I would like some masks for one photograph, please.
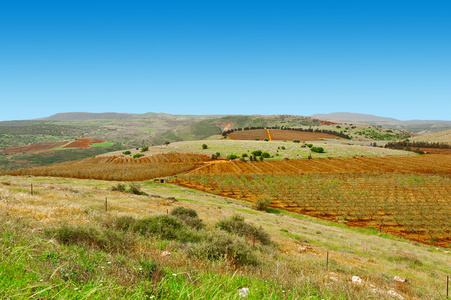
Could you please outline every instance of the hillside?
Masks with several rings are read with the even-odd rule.
[[[411,139],[413,141],[435,142],[442,143],[446,143],[451,144],[451,130],[446,130],[448,131],[443,131],[416,136]]]
[[[368,114],[346,113],[332,113],[328,114],[315,114],[310,117],[340,122],[369,125],[378,125],[387,128],[401,130],[405,130],[417,133],[425,131],[430,132],[436,132],[451,129],[451,121],[447,120],[413,120],[401,121],[396,119],[377,116]]]
[[[267,212],[255,210],[250,203],[197,191],[170,184],[157,184],[148,182],[137,188],[150,196],[110,190],[118,183],[90,180],[12,177],[0,176],[0,192],[4,196],[0,201],[0,251],[3,255],[0,261],[0,270],[4,271],[0,285],[0,296],[14,295],[18,298],[39,297],[87,298],[174,299],[183,298],[210,299],[239,299],[239,289],[249,287],[249,299],[394,299],[402,297],[409,299],[439,299],[446,291],[446,275],[451,272],[449,250],[414,243],[368,228],[356,229],[310,217],[277,210]],[[260,229],[256,238],[226,232],[216,225],[229,220],[238,224],[250,224]],[[165,216],[180,207],[195,210],[198,216],[190,220],[208,229],[191,229],[179,217]],[[147,220],[148,232],[123,227],[140,220]],[[159,220],[180,226],[180,231],[158,229]],[[361,277],[362,283],[353,283],[353,276]],[[223,249],[229,249],[228,255],[222,257]],[[404,282],[397,281],[396,276],[408,279]],[[29,194],[30,184],[33,184],[33,195]],[[268,236],[272,244],[265,244]],[[209,230],[216,238],[210,239]]]

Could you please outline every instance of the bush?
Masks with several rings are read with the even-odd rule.
[[[197,212],[193,209],[180,206],[175,208],[171,211],[171,215],[183,221],[186,225],[190,227],[198,230],[204,228],[205,226],[202,221],[202,220],[198,218]]]
[[[325,151],[323,147],[311,147],[311,151],[317,153],[324,153]]]
[[[251,154],[255,156],[261,156],[262,155],[262,151],[260,150],[254,150],[256,151],[252,151]]]
[[[220,152],[216,152],[215,154],[218,158],[219,157],[221,156]]]
[[[227,159],[232,160],[238,158],[238,156],[234,154],[229,154],[228,156],[227,154]]]
[[[272,200],[268,198],[267,198],[262,197],[258,198],[254,204],[254,208],[261,211],[267,211],[270,204],[271,204]]]
[[[313,144],[307,144],[305,145],[309,148],[312,148],[313,146]]]
[[[300,140],[293,140],[294,143],[300,143]]]
[[[263,152],[261,155],[261,157],[266,158],[270,158],[270,154],[267,152]]]
[[[128,151],[124,151],[123,154],[126,155],[130,155],[131,153],[131,151],[127,150]]]
[[[248,154],[247,153],[243,153],[242,156],[244,158],[248,157]]]
[[[261,226],[257,227],[252,224],[247,224],[249,223],[244,222],[244,217],[237,215],[235,215],[227,219],[219,221],[216,225],[216,227],[227,232],[238,235],[242,237],[246,237],[255,240],[259,241],[262,245],[269,245],[271,242],[269,234],[265,232]]]
[[[208,149],[208,145],[206,144],[202,144],[202,149]]]
[[[201,258],[205,258],[210,260],[229,259],[234,261],[237,263],[255,265],[259,262],[258,261],[256,256],[246,243],[242,237],[232,236],[224,232],[218,231],[213,232],[209,231],[204,231],[201,243],[190,245],[189,251],[189,255]]]
[[[148,151],[149,147],[145,146],[147,147],[143,147],[141,150],[141,152],[143,152]]]
[[[138,158],[143,156],[145,155],[141,153],[137,153],[133,155],[133,158]]]
[[[286,150],[285,146],[281,146],[280,149],[282,150]]]
[[[142,191],[141,192],[141,188],[139,184],[135,183],[130,183],[129,187],[129,189],[130,187],[129,192],[134,194],[137,195],[148,195],[148,194]]]
[[[116,191],[125,192],[126,188],[125,184],[121,183],[119,183],[116,185],[111,187],[112,192],[113,191]]]
[[[265,138],[264,141],[269,141],[269,139]]]
[[[116,226],[124,230],[130,230],[138,233],[142,235],[147,236],[152,234],[157,235],[162,239],[172,240],[176,240],[180,242],[198,242],[200,239],[196,232],[189,228],[187,226],[183,221],[173,216],[160,215],[145,218],[140,220],[136,220],[131,217],[122,217],[117,219]]]
[[[91,247],[106,251],[126,252],[129,249],[134,246],[135,242],[132,236],[128,235],[123,232],[119,232],[113,229],[109,228],[104,229],[101,231],[94,228],[67,226],[63,226],[47,232],[47,234],[52,236],[60,242],[67,245],[72,245],[72,244]]]

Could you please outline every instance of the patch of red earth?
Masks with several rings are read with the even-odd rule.
[[[82,139],[76,139],[78,140],[69,143],[63,146],[62,148],[88,148],[93,144],[98,143],[102,143],[106,142],[104,140],[90,139],[80,138]]]
[[[61,147],[68,143],[68,141],[61,141],[63,142],[40,143],[15,147],[9,148],[0,152],[0,154],[13,154],[25,152],[42,152],[47,151],[54,148]]]
[[[420,150],[424,152],[426,154],[451,154],[451,149],[447,149],[429,148],[420,148]]]

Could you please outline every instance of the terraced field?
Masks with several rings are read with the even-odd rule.
[[[227,135],[230,139],[235,140],[262,140],[269,139],[267,140],[291,141],[295,140],[304,141],[322,141],[326,139],[341,139],[338,137],[330,134],[313,132],[307,132],[291,130],[269,129],[256,129],[254,130],[249,130],[235,131]]]

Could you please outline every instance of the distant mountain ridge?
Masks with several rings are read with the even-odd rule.
[[[330,120],[351,121],[369,121],[380,122],[395,123],[402,122],[402,121],[392,118],[381,117],[379,116],[368,114],[353,113],[345,112],[335,112],[337,113],[321,114],[315,114],[310,117],[314,118]]]
[[[175,115],[164,113],[156,113],[150,112],[142,114],[122,113],[109,112],[101,113],[77,112],[68,112],[66,113],[58,113],[47,117],[36,119],[38,120],[61,121],[72,121],[95,120],[122,119],[206,119],[219,117],[224,115]]]

